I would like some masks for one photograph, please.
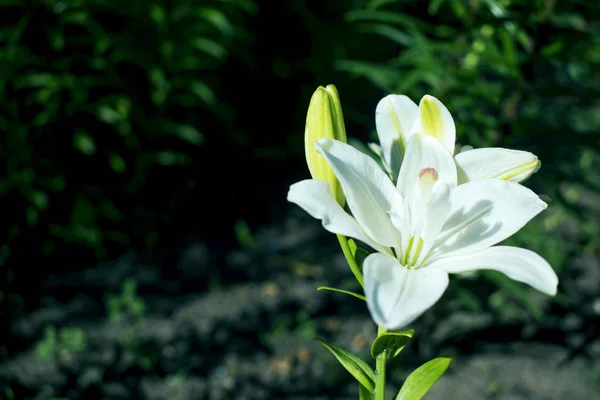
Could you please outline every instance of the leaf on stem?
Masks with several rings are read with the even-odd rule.
[[[324,340],[319,338],[314,338],[324,345],[337,359],[348,372],[367,390],[372,393],[375,391],[375,373],[368,364],[353,354],[343,349],[333,345]]]
[[[396,400],[420,400],[442,375],[447,369],[452,359],[452,355],[443,355],[441,356],[429,361],[422,365],[410,374],[407,378],[395,399]]]
[[[362,300],[366,301],[366,297],[365,296],[358,293],[341,289],[330,287],[325,286],[321,286],[316,289],[318,290],[325,290],[337,292],[347,294],[353,296]]]
[[[368,391],[363,385],[359,383],[359,400],[374,400],[374,394]]]
[[[387,359],[391,359],[399,354],[414,334],[414,330],[411,329],[398,332],[388,332],[377,337],[371,347],[371,354],[373,358],[375,358],[385,351],[387,350]]]
[[[366,250],[357,246],[356,242],[352,239],[348,239],[348,245],[350,249],[351,253],[355,260],[358,266],[362,269],[362,265],[364,261],[364,260],[369,254],[370,253]]]

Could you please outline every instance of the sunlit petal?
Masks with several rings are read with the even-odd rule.
[[[436,267],[445,269],[449,273],[458,273],[482,269],[486,269],[499,271],[505,274],[510,278],[517,281],[525,283],[540,291],[550,295],[555,295],[557,291],[558,278],[555,272],[547,261],[534,252],[529,250],[515,247],[503,246],[495,246],[472,254],[461,256],[443,258],[429,265],[431,267]]]
[[[465,254],[476,252],[496,244],[514,234],[530,220],[548,206],[531,190],[517,183],[499,180],[484,180],[465,183],[456,187],[452,192],[451,200],[452,208],[442,230],[439,235],[431,255],[432,260],[441,256]]]
[[[345,211],[342,208],[333,196],[330,187],[327,182],[320,180],[314,180],[310,179],[301,181],[292,185],[288,193],[287,200],[301,207],[313,217],[321,220],[324,228],[330,232],[353,238],[363,242],[376,250],[388,253],[391,251],[380,245],[374,241],[365,233],[356,220]]]
[[[411,129],[419,115],[419,108],[411,99],[404,95],[388,95],[379,102],[376,109],[376,127],[382,149],[383,158],[389,167],[395,180],[398,175],[408,140],[412,133]]]
[[[453,155],[455,146],[456,134],[455,125],[451,114],[441,101],[434,97],[429,95],[424,95],[419,104],[420,118],[416,120],[415,126],[412,131],[421,132],[427,135],[434,137],[445,146],[448,151]]]
[[[394,203],[402,203],[402,197],[396,189],[390,179],[373,159],[349,145],[335,140],[323,139],[316,143],[317,150],[324,156],[334,171],[341,185],[351,211],[367,235],[380,244],[389,247],[394,246],[398,240],[398,234],[391,222],[388,214]]]
[[[396,330],[405,327],[412,322],[440,299],[448,284],[448,274],[444,270],[436,268],[409,269],[402,267],[394,257],[383,254],[372,254],[365,259],[363,268],[365,287],[365,293],[369,310],[374,321],[379,325],[391,330]]]
[[[522,182],[538,170],[541,164],[536,156],[530,152],[499,148],[480,148],[459,153],[455,157],[455,161],[457,165],[459,184],[471,181],[487,179],[498,179],[516,182]]]
[[[401,192],[405,199],[414,195],[414,189],[421,170],[428,168],[432,168],[436,170],[439,181],[451,184],[456,184],[457,180],[457,176],[456,167],[452,156],[442,144],[436,139],[430,136],[419,134],[415,134],[409,140],[405,159],[401,168],[397,183],[397,188]]]

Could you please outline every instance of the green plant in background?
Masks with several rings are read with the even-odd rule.
[[[123,328],[122,343],[126,351],[128,356],[132,357],[141,368],[145,370],[151,370],[156,363],[156,356],[152,349],[146,349],[138,336],[137,326],[145,312],[145,304],[143,300],[137,293],[137,284],[136,280],[132,278],[128,278],[123,283],[119,294],[105,294],[105,305],[108,316],[112,323],[118,324]]]
[[[143,315],[145,308],[145,304],[142,298],[137,295],[137,283],[133,278],[128,278],[123,283],[121,293],[117,294],[107,294],[105,297],[105,303],[107,312],[110,319],[115,322],[119,322],[129,318],[135,318]]]
[[[194,151],[206,141],[204,130],[220,124],[223,131],[232,112],[216,93],[220,85],[216,74],[234,51],[241,58],[251,35],[243,27],[243,17],[258,10],[252,0],[191,2],[139,1],[128,2],[88,0],[70,1],[42,0],[33,9],[24,1],[3,2],[0,11],[11,22],[0,27],[0,59],[4,61],[0,79],[0,96],[3,100],[0,129],[3,133],[0,154],[7,168],[0,180],[0,193],[5,201],[14,204],[12,217],[8,222],[8,237],[0,249],[1,259],[11,258],[13,244],[31,238],[27,232],[34,231],[44,238],[40,244],[45,254],[51,254],[65,242],[91,249],[102,259],[110,246],[153,247],[159,233],[140,224],[153,210],[139,203],[132,208],[130,204],[159,169],[167,177],[179,166],[191,166]],[[128,219],[137,216],[134,232],[125,228]],[[189,176],[181,186],[194,187],[197,178]],[[143,231],[143,243],[135,242]]]
[[[73,352],[80,352],[86,349],[86,340],[84,331],[80,328],[74,327],[62,327],[58,329],[53,326],[46,326],[44,330],[44,336],[38,343],[36,347],[38,355],[41,359],[59,358],[60,359],[68,357]]]

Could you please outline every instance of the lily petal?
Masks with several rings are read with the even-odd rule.
[[[423,247],[418,260],[416,262],[416,266],[420,264],[428,253],[431,248],[435,243],[437,237],[442,229],[451,209],[451,194],[454,186],[443,182],[437,182],[434,188],[431,199],[427,207],[422,236],[423,240]]]
[[[336,140],[322,139],[316,142],[316,148],[328,162],[334,171],[341,185],[351,211],[358,222],[368,236],[383,246],[392,247],[398,243],[398,233],[391,222],[388,213],[395,203],[402,203],[402,197],[395,187],[390,179],[374,160],[370,157],[349,145]]]
[[[383,157],[391,172],[394,179],[397,178],[407,145],[408,140],[412,133],[412,128],[419,115],[419,108],[410,98],[404,95],[388,95],[379,102],[376,108],[376,127],[383,153]]]
[[[495,246],[471,255],[444,258],[437,261],[427,267],[441,267],[449,273],[458,273],[483,269],[495,270],[504,273],[510,278],[517,281],[525,283],[542,292],[551,295],[555,295],[557,291],[558,279],[557,275],[548,262],[535,252],[529,250],[516,247],[504,246]]]
[[[452,255],[461,255],[479,251],[498,243],[515,233],[547,206],[533,191],[517,183],[499,180],[483,180],[466,183],[458,186],[452,191],[451,201],[452,205],[451,210],[442,230],[438,237],[429,262],[437,258]]]
[[[413,131],[417,132],[421,132],[427,135],[434,137],[447,148],[451,155],[454,153],[455,142],[456,138],[456,131],[453,119],[450,113],[443,103],[436,98],[430,95],[424,95],[419,104],[420,117],[416,122]]]
[[[412,196],[420,171],[425,168],[432,168],[437,171],[439,181],[455,185],[457,181],[457,176],[456,167],[452,156],[440,142],[433,137],[421,134],[414,134],[409,140],[405,159],[401,168],[397,183],[397,187],[405,199]]]
[[[471,181],[487,179],[497,179],[506,180],[514,182],[522,182],[538,170],[541,164],[536,156],[530,152],[500,148],[480,148],[459,153],[454,158],[457,165],[459,184]]]
[[[363,268],[367,305],[373,319],[377,324],[391,330],[401,329],[415,320],[425,311],[438,301],[446,289],[449,281],[447,272],[442,269],[436,268],[408,269],[400,265],[394,257],[384,254],[376,253],[368,256],[364,261]]]
[[[301,207],[313,217],[322,221],[322,225],[327,231],[356,239],[363,242],[378,251],[390,253],[390,249],[381,246],[370,238],[363,230],[355,219],[345,211],[335,199],[327,182],[322,180],[308,179],[296,183],[291,186],[288,193],[287,200]]]

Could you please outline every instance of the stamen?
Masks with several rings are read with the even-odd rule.
[[[404,255],[404,259],[403,263],[406,267],[408,262],[412,248],[414,240],[414,236],[411,236],[409,240],[408,246],[405,254]]]
[[[424,239],[420,238],[419,239],[413,258],[411,262],[411,267],[414,267],[419,257],[422,245],[423,245],[423,240]]]
[[[419,179],[421,183],[426,184],[433,184],[438,180],[439,176],[437,172],[434,168],[428,167],[430,168],[423,168],[419,173]]]

